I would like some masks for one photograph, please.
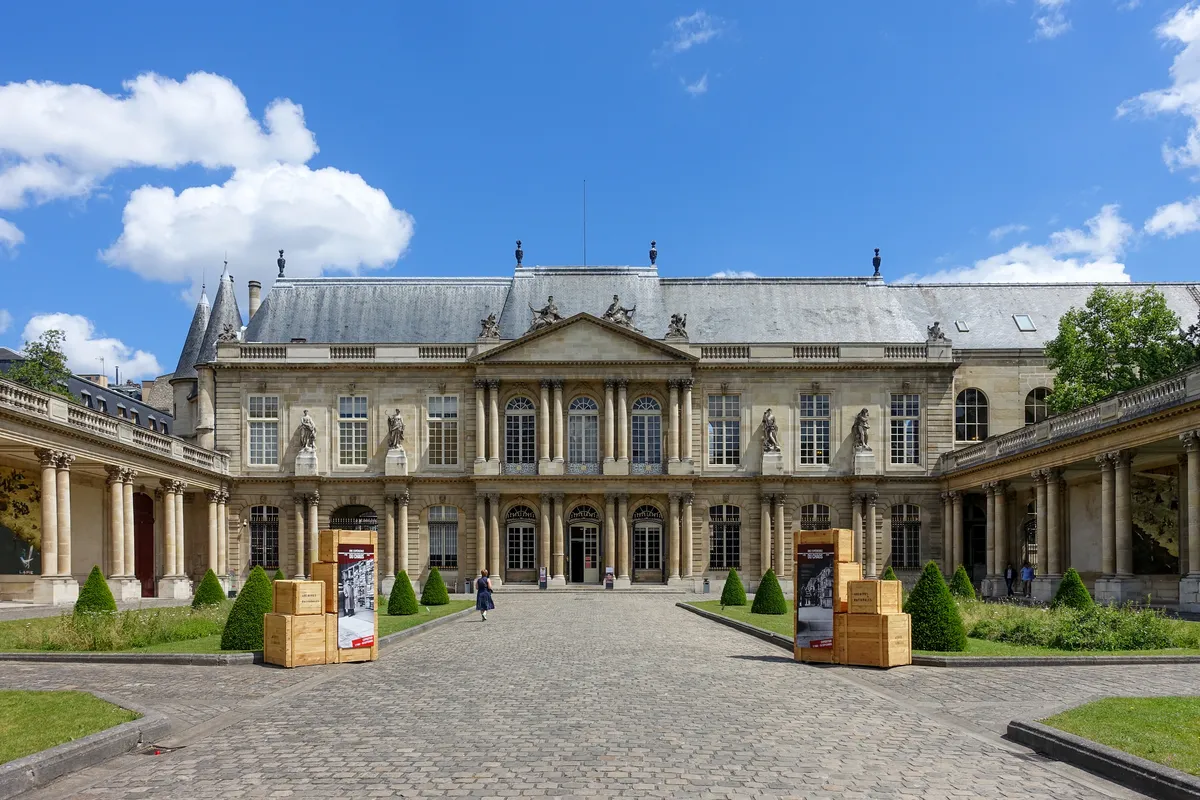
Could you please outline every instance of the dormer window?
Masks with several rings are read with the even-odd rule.
[[[102,413],[107,414],[107,404],[106,400],[102,398],[97,398],[97,409]]]
[[[1023,332],[1031,332],[1036,331],[1036,327],[1030,316],[1025,314],[1014,314],[1013,318],[1019,330]]]
[[[93,408],[93,402],[91,394],[89,392],[83,391],[81,394],[84,404],[88,408]]]
[[[957,320],[954,323],[957,331],[962,333],[969,332],[969,327],[967,323],[963,320]]]
[[[126,407],[122,404],[118,404],[117,408],[118,410],[118,416],[121,418],[127,418],[127,411]]]

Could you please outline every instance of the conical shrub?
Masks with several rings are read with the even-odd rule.
[[[261,650],[263,646],[264,624],[263,616],[272,610],[273,591],[271,581],[261,566],[255,566],[251,571],[245,584],[240,591],[230,612],[222,635],[221,650]]]
[[[959,565],[953,575],[949,586],[949,590],[952,595],[960,598],[974,600],[976,596],[973,585],[963,565]]]
[[[387,611],[388,615],[412,615],[418,613],[418,603],[410,580],[405,571],[400,571],[397,575],[389,597],[388,607]]]
[[[278,567],[271,579],[273,581],[286,580],[285,573]]]
[[[895,573],[890,563],[885,569],[880,578],[880,580],[899,580]]]
[[[967,642],[966,631],[957,605],[948,588],[937,564],[930,561],[924,569],[921,577],[904,604],[904,612],[911,616],[912,634],[913,649],[946,652],[965,651]]]
[[[431,571],[428,579],[425,584],[421,598],[421,604],[429,606],[438,605],[445,605],[449,603],[449,597],[446,585],[440,574],[439,570],[435,567]]]
[[[197,588],[191,606],[196,609],[204,607],[219,605],[225,600],[225,592],[213,570],[208,568],[201,582]]]
[[[756,592],[751,611],[757,614],[784,615],[788,613],[786,601],[777,578],[773,570],[768,570],[761,580]]]
[[[1077,571],[1072,567],[1066,571],[1051,604],[1051,608],[1066,607],[1078,610],[1088,610],[1094,605],[1094,601],[1082,581]]]
[[[726,579],[722,592],[720,602],[722,606],[745,606],[747,603],[747,596],[745,590],[736,569],[731,568]]]
[[[94,566],[80,591],[74,607],[74,614],[88,613],[116,612],[117,608],[114,598],[99,567]]]

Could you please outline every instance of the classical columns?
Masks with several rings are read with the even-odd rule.
[[[630,578],[631,560],[628,499],[628,494],[618,494],[618,536],[619,564],[618,569],[619,577],[627,580]]]
[[[1007,524],[1007,484],[1001,480],[993,485],[995,504],[995,515],[994,532],[996,545],[995,560],[995,570],[993,574],[1002,576],[1009,557],[1009,534]]]
[[[691,462],[693,458],[692,427],[692,392],[694,380],[690,378],[679,381],[683,390],[682,397],[682,452],[681,457],[683,461]]]
[[[186,576],[185,543],[186,543],[185,530],[184,499],[184,489],[186,484],[181,481],[175,481],[176,486],[175,501],[175,515],[176,519],[175,530],[176,541],[175,554],[175,566],[173,574],[179,576]]]
[[[954,569],[963,564],[963,495],[959,492],[951,492],[953,528],[952,526],[952,545]]]
[[[1200,432],[1192,431],[1182,435],[1186,459],[1187,487],[1186,491],[1187,503],[1187,576],[1200,579]]]
[[[293,499],[294,504],[295,528],[293,537],[294,545],[294,560],[295,568],[294,575],[296,579],[301,579],[309,574],[305,557],[305,536],[304,501],[303,495],[296,495]]]
[[[878,543],[877,538],[877,496],[874,492],[865,496],[866,512],[866,532],[864,545],[865,549],[865,576],[874,578],[877,574]]]
[[[553,460],[561,465],[564,461],[564,443],[565,439],[564,422],[563,393],[564,381],[555,379],[552,384],[554,409],[554,451]]]
[[[316,563],[319,559],[318,545],[319,529],[319,491],[315,490],[307,495],[308,511],[307,516],[309,547],[309,564]],[[312,575],[311,566],[307,572]]]
[[[486,462],[487,456],[488,430],[486,404],[486,391],[487,381],[480,379],[474,379],[476,410],[475,420],[476,430],[476,463]]]
[[[1060,481],[1061,471],[1056,469],[1046,470],[1046,507],[1047,525],[1046,529],[1047,543],[1047,575],[1053,575],[1062,574],[1061,559],[1062,526]]]
[[[181,487],[180,481],[163,479],[160,484],[165,494],[163,505],[164,515],[164,529],[163,542],[164,546],[163,565],[164,577],[174,577],[178,575],[176,571],[178,560],[176,554],[178,538],[177,534],[176,501],[177,493]]]
[[[777,493],[774,497],[774,563],[777,577],[781,579],[786,575],[788,562],[786,556],[788,550],[785,539],[784,511],[785,507],[786,495]]]
[[[694,562],[693,513],[694,493],[685,493],[682,498],[683,504],[682,515],[682,557],[681,572],[684,577],[689,577],[695,575]]]
[[[679,381],[671,378],[668,382],[669,397],[668,401],[669,409],[668,454],[668,462],[675,463],[679,461]]]
[[[1115,558],[1116,576],[1133,576],[1132,553],[1131,479],[1132,452],[1128,451],[1120,451],[1117,456],[1114,468],[1115,495],[1114,499],[1115,535]]]
[[[943,540],[942,559],[942,569],[945,574],[950,574],[954,571],[952,538],[953,520],[952,493],[944,490],[941,494],[942,504],[942,536]]]
[[[477,563],[476,568],[480,575],[487,566],[487,494],[481,493],[476,495],[476,541]]]
[[[604,554],[604,562],[605,572],[611,567],[615,579],[616,573],[616,537],[615,524],[616,514],[615,509],[617,498],[615,494],[610,493],[605,496]],[[611,401],[611,391],[608,397]]]
[[[760,540],[761,574],[765,575],[771,567],[771,525],[772,495],[765,494],[760,497]]]
[[[603,458],[605,462],[615,462],[615,419],[614,394],[615,382],[611,380],[605,380],[604,415],[604,447]]]
[[[681,493],[670,493],[668,496],[670,505],[668,513],[669,531],[668,547],[669,559],[669,580],[677,580],[680,576],[680,519],[679,521]]]
[[[861,563],[863,559],[863,532],[864,528],[863,521],[863,497],[859,494],[851,494],[851,506],[852,512],[851,516],[854,547],[854,561]]]
[[[488,493],[489,516],[488,561],[489,576],[499,579],[500,575],[501,562],[500,557],[500,517],[499,513],[500,497],[498,493]]]
[[[399,570],[408,574],[411,581],[409,543],[409,517],[410,493],[406,490],[400,492],[395,496],[398,507],[398,528],[397,541]]]
[[[58,542],[57,557],[57,575],[69,577],[72,573],[71,550],[71,521],[70,466],[76,457],[72,454],[60,452],[55,462],[56,472],[57,509],[57,538]]]
[[[1106,577],[1114,576],[1116,569],[1116,534],[1114,500],[1115,502],[1115,480],[1114,471],[1116,458],[1114,453],[1106,453],[1096,457],[1101,469],[1101,574]]]
[[[551,431],[550,400],[551,380],[542,380],[540,384],[540,401],[539,412],[540,418],[538,428],[539,458],[540,462],[549,462],[551,458]]]
[[[628,433],[629,417],[627,390],[627,381],[623,379],[617,381],[617,395],[618,399],[617,416],[617,460],[628,463],[629,458],[629,437]]]
[[[500,425],[499,402],[499,380],[487,380],[489,408],[488,429],[489,443],[488,462],[499,464],[500,459]]]
[[[218,497],[218,562],[219,568],[216,573],[220,576],[227,576],[229,571],[228,566],[228,555],[229,547],[227,505],[231,495],[227,488],[222,488]],[[286,527],[282,519],[280,521],[281,527]],[[280,517],[285,516],[280,513]]]
[[[218,528],[217,511],[217,501],[219,493],[217,490],[209,490],[204,493],[208,503],[208,529],[206,559],[206,566],[217,573]]]
[[[540,497],[539,536],[539,550],[538,567],[546,569],[547,579],[549,579],[551,566],[551,520],[553,501],[553,496],[548,493],[542,493]]]
[[[122,537],[121,546],[124,571],[120,574],[129,577],[133,577],[135,573],[135,541],[133,487],[133,482],[138,473],[132,469],[127,468],[121,470],[122,494]]]
[[[382,565],[381,576],[384,580],[395,577],[395,568],[397,548],[396,531],[396,497],[391,494],[386,494],[384,498],[385,514],[385,533],[382,550]]]
[[[110,491],[109,544],[109,573],[108,577],[113,578],[125,575],[124,547],[123,535],[124,527],[124,504],[122,468],[109,465],[106,469],[107,477],[106,481]]]
[[[989,578],[994,576],[998,573],[995,569],[996,553],[996,531],[995,526],[996,506],[995,483],[989,482],[983,484],[986,501],[986,535],[985,539],[986,555],[986,573]]]
[[[58,574],[57,541],[58,531],[57,494],[57,475],[56,464],[59,452],[50,450],[36,450],[35,453],[41,466],[41,527],[42,537],[41,560],[41,573],[43,577],[51,577]]]
[[[564,566],[564,522],[563,493],[556,493],[552,495],[554,500],[553,521],[552,564],[551,578],[564,582],[563,570]]]

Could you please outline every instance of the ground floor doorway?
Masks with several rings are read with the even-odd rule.
[[[156,593],[155,572],[154,501],[149,495],[140,492],[133,495],[134,515],[134,576],[141,582],[141,597],[154,597]]]
[[[577,523],[570,526],[570,536],[569,560],[570,568],[569,578],[572,583],[598,583],[600,579],[599,525],[587,523]]]
[[[634,525],[632,537],[632,581],[637,582],[649,582],[660,583],[664,581],[664,573],[662,524],[639,522]]]

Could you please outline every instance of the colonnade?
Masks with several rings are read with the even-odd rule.
[[[41,467],[41,574],[42,578],[68,577],[72,576],[71,547],[71,521],[70,468],[76,456],[63,451],[40,449],[34,452]]]

